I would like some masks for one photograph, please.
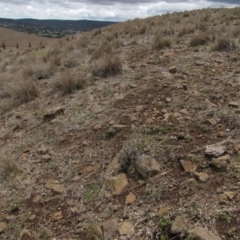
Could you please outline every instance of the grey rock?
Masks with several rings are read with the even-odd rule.
[[[227,167],[230,162],[230,157],[229,155],[225,155],[217,158],[214,158],[212,159],[210,164],[214,167],[218,169],[222,169],[222,170],[227,168]]]
[[[188,220],[184,217],[186,216],[180,216],[176,218],[172,224],[171,229],[171,233],[174,234],[178,234],[183,232],[187,230],[188,226]]]
[[[205,149],[205,153],[207,156],[214,157],[216,158],[221,156],[224,155],[225,151],[226,153],[226,147],[221,145],[207,145]]]
[[[195,226],[191,231],[190,229],[190,234],[195,238],[193,239],[200,240],[220,240],[222,239],[206,229],[203,228],[199,226]]]
[[[155,159],[150,156],[145,155],[141,155],[143,156],[138,157],[135,162],[135,167],[137,172],[144,178],[152,177],[160,172],[160,167],[158,163]]]

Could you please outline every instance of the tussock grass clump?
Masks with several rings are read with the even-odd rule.
[[[182,37],[188,34],[194,33],[195,30],[193,26],[189,25],[188,25],[184,26],[184,27],[180,29],[178,36],[181,37]]]
[[[39,93],[39,92],[34,82],[31,78],[25,78],[21,77],[23,78],[17,78],[12,80],[6,81],[6,82],[3,88],[4,89],[1,94],[2,97],[8,97],[12,98],[14,107],[15,106],[18,106],[24,103],[26,103],[38,97]]]
[[[27,67],[23,69],[22,74],[23,77],[26,78],[30,77],[31,78],[34,80],[39,80],[46,79],[52,76],[53,76],[54,71],[53,67],[49,64],[43,63],[36,63],[36,64],[28,66]]]
[[[5,159],[1,161],[0,166],[0,179],[5,180],[9,178],[11,176],[17,173],[19,170],[17,166],[13,161],[8,159],[8,160]]]
[[[191,46],[193,47],[207,44],[208,40],[208,36],[205,34],[199,34],[197,35],[196,35],[192,38],[190,42],[190,46]]]
[[[61,91],[63,95],[70,94],[78,90],[80,90],[84,88],[86,84],[86,81],[80,76],[78,76],[74,75],[67,71],[58,77],[54,84],[54,88],[55,90],[59,90]]]
[[[100,27],[99,29],[95,29],[92,31],[92,35],[93,37],[101,34],[102,33],[102,29]]]
[[[215,51],[231,51],[235,49],[236,49],[237,46],[236,46],[235,42],[228,37],[222,37],[218,39],[216,43],[213,47],[212,50]]]
[[[111,57],[113,56],[107,56],[106,58],[102,58],[97,61],[92,67],[92,72],[93,76],[106,77],[113,76],[121,73],[122,69],[122,64],[120,58],[117,56]]]
[[[98,47],[93,54],[93,58],[95,59],[99,59],[101,57],[112,54],[113,51],[112,46],[111,44],[106,41],[102,41]]]
[[[168,38],[163,37],[161,34],[156,34],[154,37],[153,41],[152,46],[153,49],[158,50],[165,48],[170,48],[171,46],[171,40]]]

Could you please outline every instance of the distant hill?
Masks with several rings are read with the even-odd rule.
[[[6,28],[1,28],[0,26],[0,45],[3,41],[5,43],[6,47],[16,47],[17,42],[20,48],[21,47],[29,47],[29,43],[31,43],[31,47],[39,47],[41,42],[42,47],[43,46],[47,45],[51,42],[56,41],[55,39],[48,38],[34,35],[30,34],[24,33],[10,29]]]
[[[57,37],[62,37],[68,34],[72,34],[81,31],[90,31],[96,28],[99,28],[107,26],[113,24],[117,23],[115,22],[102,21],[84,20],[48,20],[26,19],[14,19],[0,18],[0,27],[4,27],[31,34],[33,34],[41,36],[59,38]]]

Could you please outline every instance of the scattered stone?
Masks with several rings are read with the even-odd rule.
[[[38,150],[37,148],[37,153],[41,154],[42,155],[46,154],[48,151],[48,150],[45,146],[41,146]]]
[[[205,149],[205,153],[207,156],[216,158],[221,156],[225,154],[224,153],[226,152],[226,150],[225,146],[219,145],[207,145]]]
[[[201,66],[205,65],[205,62],[200,60],[196,60],[198,61],[195,61],[195,65],[200,66]]]
[[[101,167],[102,166],[98,163],[94,165],[91,165],[85,166],[81,172],[82,173],[90,173],[97,172]]]
[[[157,216],[161,217],[166,214],[167,214],[169,210],[167,206],[160,206],[160,208],[157,214]]]
[[[222,170],[226,169],[228,165],[230,162],[230,157],[229,155],[225,155],[217,158],[213,158],[210,163],[212,166],[220,170]]]
[[[224,60],[219,58],[214,59],[215,62],[219,64],[222,63],[224,63]]]
[[[5,216],[5,218],[8,222],[9,221],[16,219],[16,216],[14,215],[9,215]]]
[[[106,240],[110,240],[114,239],[115,235],[116,236],[118,228],[118,223],[116,219],[112,219],[110,220],[106,220],[108,221],[103,222],[102,226],[104,238],[102,239]]]
[[[94,126],[94,130],[98,130],[102,128],[102,125],[101,124],[97,124]]]
[[[64,186],[59,184],[47,183],[45,186],[46,189],[50,189],[54,191],[55,193],[62,194],[64,191]]]
[[[192,235],[194,239],[199,240],[220,240],[222,239],[206,229],[203,228],[199,226],[195,226],[191,231],[190,229],[190,234]]]
[[[184,171],[189,172],[195,172],[197,168],[197,164],[191,161],[181,160],[180,161],[180,162],[184,170]]]
[[[126,235],[133,229],[133,225],[129,220],[125,220],[127,221],[124,221],[118,229],[119,234],[122,235]]]
[[[216,118],[211,118],[206,121],[211,124],[213,126],[215,126],[216,125],[218,121],[217,122]]]
[[[206,183],[209,179],[209,175],[208,174],[204,172],[202,172],[196,173],[198,172],[194,173],[194,177],[201,182]]]
[[[134,194],[130,193],[126,196],[125,204],[128,204],[126,205],[134,203],[136,200],[136,196]]]
[[[41,159],[43,162],[47,162],[51,160],[52,160],[52,156],[48,154],[47,154],[43,156],[42,155]]]
[[[52,218],[54,221],[58,221],[62,219],[63,217],[62,211],[58,211],[60,212],[55,212],[52,217]]]
[[[32,240],[33,238],[32,234],[31,233],[28,229],[23,229],[20,234],[18,240]]]
[[[33,203],[37,203],[41,201],[42,199],[42,197],[38,195],[36,196],[34,196],[33,199]]]
[[[222,132],[218,132],[218,137],[222,138],[223,137],[226,135],[224,131],[220,131]]]
[[[151,118],[147,118],[145,122],[147,124],[152,124],[153,123],[153,119]]]
[[[36,217],[35,213],[34,215],[33,213],[31,216],[30,214],[29,220],[33,221]]]
[[[126,174],[122,173],[109,179],[107,179],[106,184],[110,189],[113,193],[114,194],[118,195],[119,194],[120,194],[123,189],[128,185],[128,182]]]
[[[212,108],[210,107],[216,107],[216,105],[210,101],[210,100],[206,98],[205,101],[205,102],[208,106],[208,107]]]
[[[145,155],[141,155],[143,156],[138,157],[136,161],[135,162],[135,167],[137,172],[144,178],[152,177],[160,172],[160,167],[157,161],[150,156]]]
[[[171,98],[167,98],[165,99],[167,103],[170,103],[172,101]]]
[[[228,199],[226,195],[225,194],[221,194],[219,198],[219,203],[221,204],[225,204],[226,205],[228,203]]]
[[[107,166],[106,173],[107,176],[109,176],[113,174],[113,173],[118,171],[119,169],[120,171],[121,165],[119,161],[119,155],[116,155],[113,159],[111,163]]]
[[[65,109],[63,106],[58,106],[56,107],[55,107],[51,109],[47,110],[47,111],[43,116],[43,120],[51,120],[56,117],[56,116],[64,113]]]
[[[111,120],[109,123],[109,125],[111,125],[115,124],[115,120]]]
[[[86,140],[82,142],[83,147],[84,146],[88,146],[88,142]]]
[[[114,96],[116,100],[120,100],[124,99],[124,95],[121,93],[122,94],[116,93],[115,92]]]
[[[239,107],[239,103],[237,102],[230,102],[229,105],[231,107],[238,108]]]
[[[233,200],[237,193],[235,192],[228,191],[224,192],[224,196],[225,194],[229,200]]]
[[[170,73],[174,74],[175,72],[176,74],[177,70],[176,66],[173,66],[168,69]]]
[[[4,222],[0,222],[0,233],[4,232],[6,230],[7,226],[8,225]]]
[[[138,105],[140,106],[136,106],[135,111],[137,112],[141,112],[144,108],[144,106],[142,105]]]
[[[171,229],[171,234],[179,234],[187,230],[188,226],[188,220],[184,217],[186,216],[180,216],[176,218],[172,224]]]

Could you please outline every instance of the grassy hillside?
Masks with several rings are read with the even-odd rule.
[[[240,8],[228,9],[222,8],[167,14],[141,20],[137,19],[85,33],[49,44],[45,48],[17,49],[1,49],[0,57],[0,239],[59,239],[63,240],[78,239],[105,239],[166,240],[175,239],[234,240],[240,237],[240,152],[240,62],[239,55],[240,33]]]
[[[17,42],[20,48],[27,48],[29,47],[29,43],[31,43],[31,47],[40,47],[40,42],[42,46],[43,45],[48,45],[48,44],[53,42],[55,40],[47,38],[33,35],[28,35],[30,34],[23,33],[9,29],[0,27],[0,46],[2,50],[2,43],[4,42],[7,48],[8,47],[16,47]]]

